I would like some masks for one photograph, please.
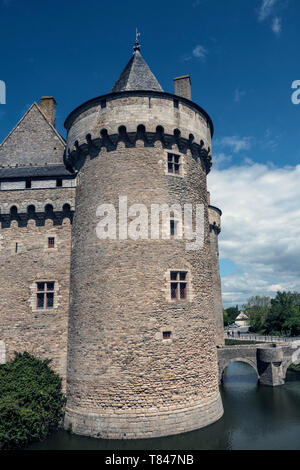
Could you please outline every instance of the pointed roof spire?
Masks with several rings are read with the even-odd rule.
[[[136,28],[136,38],[135,42],[133,55],[118,79],[115,83],[111,91],[112,92],[129,91],[134,90],[159,91],[163,91],[163,90],[159,83],[140,53],[140,45],[139,38],[140,34]]]

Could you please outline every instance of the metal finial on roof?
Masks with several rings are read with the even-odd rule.
[[[139,39],[139,35],[140,37],[141,33],[139,33],[137,27],[136,30],[136,38],[134,48],[134,52],[139,51],[141,47],[140,44]]]
[[[136,39],[134,48],[134,52],[129,61],[111,90],[112,93],[123,91],[144,90],[159,91],[163,91],[160,85],[147,64],[143,58],[140,52],[140,45],[139,38],[140,34],[136,28]]]

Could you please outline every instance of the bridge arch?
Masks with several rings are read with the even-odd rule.
[[[223,381],[224,373],[227,367],[232,363],[238,362],[242,362],[247,364],[251,366],[255,371],[258,379],[259,379],[259,375],[257,367],[257,363],[248,358],[242,357],[235,357],[223,362],[224,361],[219,362],[219,378],[221,383]]]
[[[285,360],[282,365],[282,374],[284,381],[286,381],[286,377],[288,369],[294,362],[291,358],[290,360]]]

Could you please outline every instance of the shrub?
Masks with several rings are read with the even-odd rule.
[[[22,354],[17,354],[14,360],[0,366],[0,449],[4,449],[19,448],[33,441],[39,441],[44,439],[51,433],[57,430],[62,423],[64,412],[64,405],[66,400],[61,391],[61,379],[49,366],[50,360],[40,360],[26,352]]]

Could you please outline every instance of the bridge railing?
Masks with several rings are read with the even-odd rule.
[[[230,335],[228,335],[228,332],[225,332],[225,338],[228,339],[234,339],[242,341],[251,341],[276,343],[280,342],[284,343],[289,342],[300,341],[300,337],[290,337],[274,336],[270,336],[251,334],[244,334],[242,333],[238,334],[238,332],[234,331],[230,331]]]

